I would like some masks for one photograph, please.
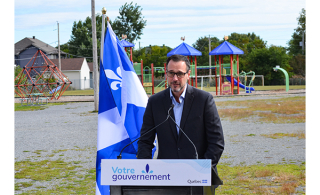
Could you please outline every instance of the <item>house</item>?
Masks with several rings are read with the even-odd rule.
[[[90,87],[93,88],[94,88],[93,85],[93,62],[88,62],[88,64],[90,71]]]
[[[27,37],[15,43],[14,57],[15,59],[15,65],[19,65],[22,68],[26,66],[30,60],[36,53],[39,49],[40,50],[50,59],[58,59],[58,49],[51,46],[37,39],[36,39],[34,35],[33,38],[27,38]],[[39,54],[37,58],[39,58],[35,63],[39,64],[43,64],[43,59]],[[60,58],[63,59],[67,57],[67,53],[60,51]],[[31,66],[33,64],[31,64],[27,66]]]
[[[73,83],[69,86],[75,89],[87,89],[92,88],[94,87],[90,85],[90,69],[86,60],[86,58],[69,58],[65,59],[61,59],[61,72]],[[58,66],[58,59],[51,59],[51,60],[54,64]]]

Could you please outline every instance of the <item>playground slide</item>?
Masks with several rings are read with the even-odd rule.
[[[245,89],[245,87],[240,81],[239,86],[239,87]],[[237,81],[234,77],[234,85],[236,86],[237,85]],[[229,76],[226,77],[229,82],[231,82],[231,77],[227,77]],[[250,87],[250,91],[254,91],[254,88],[252,87]],[[246,86],[246,90],[249,90],[248,86],[247,88]]]

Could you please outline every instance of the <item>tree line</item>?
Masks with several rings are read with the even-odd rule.
[[[279,83],[279,80],[283,80],[284,75],[279,72],[273,72],[273,67],[279,65],[287,71],[290,77],[305,77],[305,52],[300,45],[303,39],[305,45],[305,38],[306,26],[306,10],[302,9],[298,18],[298,26],[294,31],[288,43],[288,47],[277,46],[275,45],[267,46],[267,42],[254,33],[240,34],[235,32],[230,34],[227,41],[242,50],[244,54],[239,56],[239,65],[240,71],[248,72],[252,70],[258,75],[264,75],[265,84],[268,85]],[[126,35],[129,42],[134,43],[139,40],[147,23],[142,14],[142,7],[132,3],[125,3],[119,10],[119,16],[113,21],[109,21],[112,27],[119,40],[121,40],[122,35]],[[67,43],[61,46],[61,50],[70,54],[70,57],[92,57],[92,37],[91,18],[87,17],[84,21],[73,22],[71,38]],[[142,59],[144,66],[150,66],[152,62],[155,67],[162,67],[166,61],[167,55],[173,48],[163,45],[162,46],[152,45],[138,49],[133,50],[133,62],[140,62]],[[210,37],[211,43],[211,48],[209,48],[209,37],[205,36],[199,38],[192,46],[196,49],[202,52],[202,56],[197,56],[197,64],[200,66],[209,66],[209,52],[221,44],[225,38]],[[96,20],[98,55],[100,52],[100,46],[102,23],[102,15],[97,14]],[[229,62],[231,56],[223,56],[224,62]],[[214,64],[214,58],[212,55],[212,64]],[[87,61],[92,61],[92,58],[87,58]]]

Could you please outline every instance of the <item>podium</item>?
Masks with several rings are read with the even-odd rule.
[[[218,176],[216,170],[211,167],[211,160],[205,159],[194,159],[190,160],[186,159],[179,159],[175,160],[171,159],[159,159],[155,160],[149,159],[121,159],[123,160],[115,159],[102,159],[101,164],[101,185],[110,185],[110,195],[150,195],[148,194],[156,195],[166,195],[170,194],[179,195],[204,194],[204,186],[223,185],[222,181]]]

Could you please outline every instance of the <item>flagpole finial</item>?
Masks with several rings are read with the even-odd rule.
[[[105,7],[103,7],[102,10],[102,14],[106,14],[107,11]]]

